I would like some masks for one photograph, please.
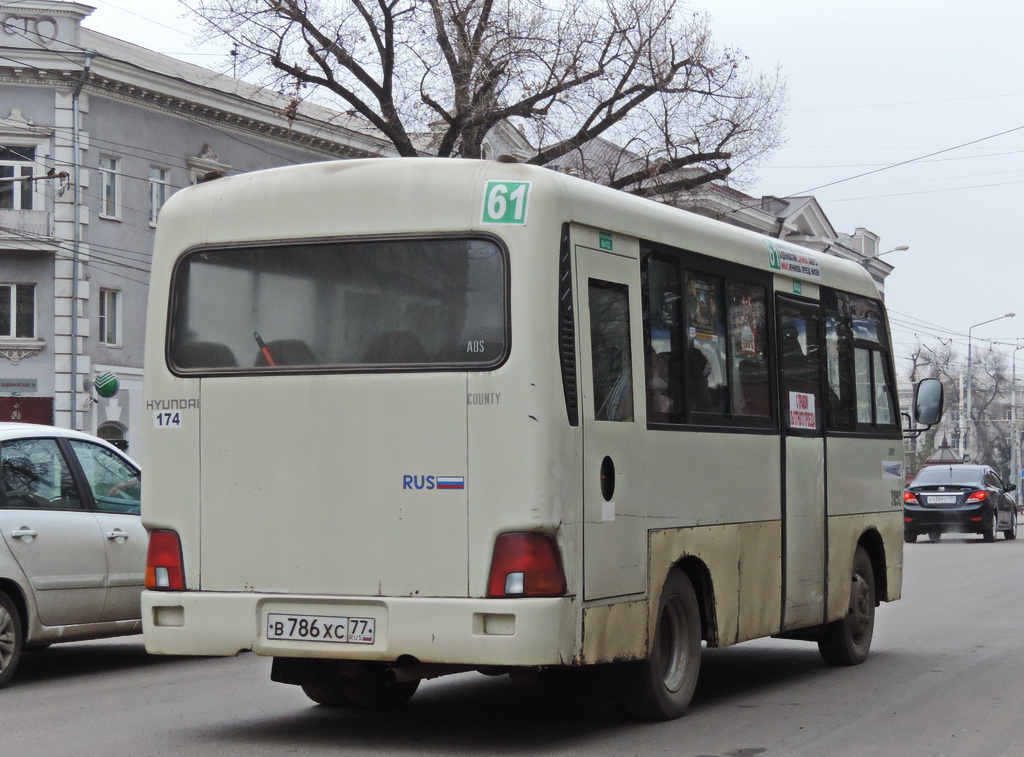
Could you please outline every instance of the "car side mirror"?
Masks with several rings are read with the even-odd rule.
[[[1018,488],[1016,484],[1008,484],[1005,489],[1005,492],[1012,492],[1016,490]]]
[[[944,389],[941,381],[936,378],[924,378],[915,386],[914,395],[914,415],[917,427],[906,430],[905,435],[911,438],[917,437],[924,431],[939,422],[942,416],[944,396]]]

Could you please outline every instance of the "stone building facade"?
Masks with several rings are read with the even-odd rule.
[[[124,439],[135,454],[144,414],[142,403],[143,340],[150,254],[161,205],[175,190],[222,175],[315,160],[389,155],[390,146],[357,119],[306,104],[291,113],[286,99],[260,88],[84,28],[80,22],[94,9],[84,4],[48,0],[0,1],[0,420],[34,421],[81,429],[112,439]]]

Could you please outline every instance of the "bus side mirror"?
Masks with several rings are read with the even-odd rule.
[[[906,435],[911,438],[915,438],[928,428],[938,423],[942,416],[944,393],[944,389],[940,380],[936,378],[924,378],[915,386],[914,397],[914,416],[918,427],[907,430]]]

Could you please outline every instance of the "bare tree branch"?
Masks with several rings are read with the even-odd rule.
[[[993,466],[1005,480],[1009,480],[1010,449],[1013,442],[1013,430],[1003,417],[1003,412],[1008,406],[1010,381],[1006,356],[990,348],[976,350],[971,364],[972,380],[971,437],[976,461]],[[946,387],[944,417],[951,421],[958,417],[967,402],[961,393],[962,382],[966,383],[966,362],[953,348],[951,343],[942,344],[937,350],[919,343],[912,354],[913,362],[911,371],[913,376],[935,376],[941,379]],[[923,434],[925,448],[936,448],[935,437],[951,427],[945,422]],[[959,423],[953,426],[953,444],[958,443]]]
[[[753,74],[741,53],[713,43],[706,17],[689,11],[676,0],[194,0],[181,1],[206,27],[209,37],[233,41],[250,75],[262,72],[266,83],[293,96],[292,118],[304,96],[358,115],[392,142],[399,154],[481,157],[496,128],[517,127],[537,150],[529,162],[546,165],[569,156],[583,164],[593,156],[579,148],[598,139],[630,148],[632,160],[615,164],[620,173],[594,166],[592,174],[606,173],[609,185],[648,195],[656,185],[674,192],[729,176],[738,168],[753,166],[779,144],[785,92],[781,75]]]

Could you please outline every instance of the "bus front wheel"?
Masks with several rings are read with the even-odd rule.
[[[677,718],[684,714],[692,698],[699,674],[701,651],[701,624],[697,597],[689,578],[681,571],[673,570],[667,579],[660,598],[655,635],[650,656],[639,665],[638,675],[633,684],[621,698],[621,704],[628,715],[638,720],[667,720]]]
[[[846,617],[825,625],[823,638],[818,642],[820,655],[828,665],[847,666],[862,663],[868,656],[873,634],[876,602],[874,572],[868,553],[863,547],[858,546],[854,556],[851,578],[850,601]]]

